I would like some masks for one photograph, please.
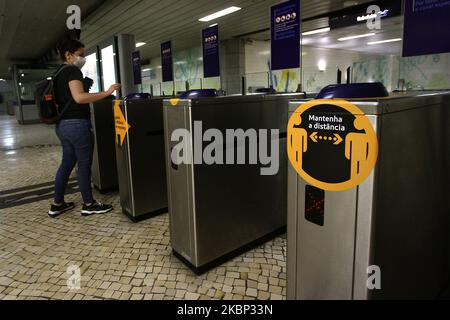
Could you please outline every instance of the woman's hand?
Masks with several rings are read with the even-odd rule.
[[[109,96],[114,95],[112,94],[116,91],[119,91],[121,89],[122,85],[120,84],[114,84],[112,85],[111,85],[109,89],[106,91],[108,95]]]
[[[122,86],[119,84],[115,84],[110,87],[108,91],[104,92],[96,93],[86,93],[82,82],[78,80],[73,80],[69,82],[69,86],[71,93],[72,97],[77,104],[87,104],[96,102],[102,100],[111,96],[116,90],[120,90]]]

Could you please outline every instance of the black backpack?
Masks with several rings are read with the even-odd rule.
[[[66,65],[62,65],[58,70],[52,77],[42,81],[36,84],[35,93],[35,101],[38,108],[42,122],[49,124],[57,124],[60,120],[62,116],[67,110],[71,104],[73,100],[73,98],[66,104],[61,111],[56,101],[54,91],[54,81],[60,73],[64,70],[74,66]]]

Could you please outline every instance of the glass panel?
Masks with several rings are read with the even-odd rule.
[[[219,77],[211,77],[209,78],[204,78],[203,81],[203,89],[213,89],[220,90],[221,88],[221,78]]]
[[[310,93],[315,92],[319,92],[325,87],[331,84],[337,84],[337,68],[328,68],[324,71],[320,71],[318,67],[305,67],[303,70],[303,90]]]
[[[162,96],[161,83],[152,83],[151,85],[153,89],[153,96]]]
[[[162,93],[161,95],[165,96],[169,96],[173,95],[174,91],[174,83],[172,82],[163,82],[161,88],[162,86]]]
[[[388,56],[381,56],[368,60],[360,61],[353,63],[352,68],[352,83],[379,82],[383,83],[386,88],[390,91],[396,89],[395,70],[398,70],[398,66],[396,66],[396,59],[392,57]]]
[[[98,69],[98,63],[97,54],[95,53],[89,54],[91,55],[86,56],[86,63],[82,70],[84,77],[87,77],[93,80],[94,82],[90,90],[90,92],[99,92],[100,90],[99,80]]]
[[[103,86],[105,90],[108,90],[110,86],[116,83],[117,83],[116,74],[115,56],[113,44],[101,50],[102,62],[102,64]],[[115,92],[115,95],[118,96],[118,92]]]
[[[404,83],[407,90],[429,90],[450,89],[450,53],[443,54],[428,55],[404,58],[398,57],[399,68],[399,83]]]
[[[299,88],[300,83],[301,85],[301,69],[288,69],[284,70],[280,70],[272,71],[272,77],[271,75],[272,82],[270,85],[279,93],[291,92],[289,93],[296,92]]]
[[[189,89],[192,90],[198,89],[202,89],[202,80],[201,78],[198,78],[194,79],[189,79],[188,81],[189,85]]]
[[[180,94],[185,92],[186,90],[186,82],[184,81],[176,81],[175,84],[175,90],[176,94]]]
[[[267,72],[261,72],[257,73],[252,73],[246,74],[246,87],[247,93],[255,93],[257,89],[268,88],[270,87],[269,78],[269,73]]]

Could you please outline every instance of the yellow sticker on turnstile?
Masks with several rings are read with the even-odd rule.
[[[122,146],[128,132],[131,127],[127,122],[123,113],[121,109],[121,105],[122,101],[120,100],[116,100],[114,106],[115,129],[116,137],[116,143],[121,145]]]
[[[175,98],[174,99],[170,99],[170,102],[172,106],[177,106],[180,100],[181,99]]]
[[[345,100],[321,99],[311,101],[303,104],[297,109],[289,120],[288,129],[288,156],[291,163],[297,172],[308,184],[327,191],[343,191],[355,188],[363,183],[372,173],[376,165],[378,157],[378,139],[375,131],[368,117],[355,105]]]

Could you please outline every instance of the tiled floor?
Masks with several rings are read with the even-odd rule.
[[[111,194],[106,196],[96,195],[97,199],[115,204],[115,209],[111,214],[86,218],[80,217],[80,208],[57,219],[47,218],[48,200],[0,210],[0,299],[203,299],[284,299],[286,292],[286,237],[280,237],[225,264],[201,276],[197,276],[171,255],[168,218],[167,214],[136,224],[131,223],[121,212],[118,195]],[[8,118],[0,117],[0,140],[5,140],[1,134],[9,132],[9,138],[17,142],[5,147],[4,143],[0,149],[0,192],[20,187],[52,181],[60,156],[59,147],[42,147],[55,144],[48,127],[36,126],[20,127]],[[80,290],[71,288],[78,268],[81,276]],[[67,200],[81,203],[79,194],[68,195]],[[32,140],[21,136],[35,134]],[[41,147],[33,147],[35,143]]]

